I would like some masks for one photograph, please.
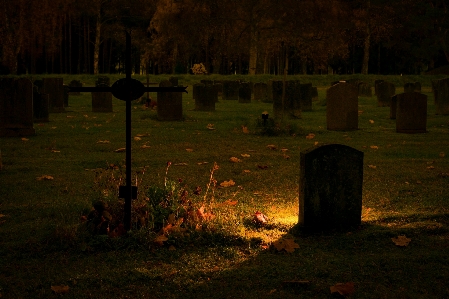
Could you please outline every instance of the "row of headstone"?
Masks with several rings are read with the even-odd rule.
[[[427,96],[418,92],[413,91],[411,92],[406,92],[392,96],[390,110],[390,119],[396,119],[396,132],[401,133],[426,133],[427,115]]]
[[[333,131],[343,131],[358,130],[358,90],[353,84],[349,84],[345,82],[339,82],[328,89],[326,93],[326,113],[327,129]]]

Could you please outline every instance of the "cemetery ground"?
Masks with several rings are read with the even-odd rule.
[[[183,208],[171,206],[178,214],[170,215],[162,208],[154,212],[155,218],[147,217],[143,210],[134,209],[133,219],[143,218],[143,229],[135,228],[125,236],[88,235],[83,218],[91,211],[94,202],[102,200],[108,204],[112,215],[120,221],[122,207],[116,191],[124,172],[125,124],[125,102],[113,99],[113,113],[91,113],[91,94],[71,96],[65,113],[51,113],[49,123],[35,124],[36,135],[23,138],[0,138],[2,168],[0,172],[0,298],[332,298],[331,289],[351,298],[449,298],[449,116],[435,115],[430,80],[420,76],[411,80],[423,82],[422,92],[428,96],[427,134],[401,134],[395,132],[395,121],[389,118],[389,107],[377,107],[376,97],[359,97],[359,130],[345,132],[326,130],[326,107],[321,105],[332,78],[322,77],[329,81],[313,82],[318,87],[319,101],[313,102],[313,111],[303,112],[301,119],[284,119],[281,126],[289,132],[272,136],[261,135],[257,124],[263,111],[272,112],[272,104],[257,102],[242,104],[235,101],[219,101],[214,112],[194,111],[190,81],[180,76],[180,85],[189,85],[189,94],[183,94],[184,122],[161,122],[156,119],[156,112],[134,101],[132,114],[133,182],[137,180],[139,192],[135,207],[146,205],[149,190],[155,194],[168,185],[180,192],[176,202],[189,203],[194,215],[184,227],[178,226]],[[344,144],[364,152],[364,164],[362,226],[351,231],[312,235],[290,233],[298,219],[299,165],[301,151],[325,142]],[[148,226],[148,222],[167,230],[164,235]],[[91,87],[96,78],[82,77]],[[299,80],[306,83],[321,77],[314,76]],[[391,81],[401,82],[404,78],[391,76]]]

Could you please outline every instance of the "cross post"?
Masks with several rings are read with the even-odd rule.
[[[139,81],[131,78],[131,74],[132,70],[131,65],[131,34],[126,30],[126,55],[125,59],[126,69],[126,77],[118,80],[109,87],[69,87],[69,92],[111,92],[113,96],[126,102],[126,186],[120,186],[119,193],[119,197],[125,197],[124,212],[124,227],[127,232],[131,229],[131,217],[132,199],[137,199],[137,187],[132,185],[131,140],[132,142],[131,131],[131,102],[141,97],[146,92],[187,92],[186,90],[187,86],[167,87],[146,87]]]

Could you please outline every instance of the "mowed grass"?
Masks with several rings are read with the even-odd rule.
[[[161,122],[156,120],[156,113],[133,101],[132,122],[132,147],[133,181],[138,177],[140,198],[150,186],[163,186],[168,162],[172,162],[167,175],[171,181],[181,179],[195,203],[203,202],[216,216],[205,229],[174,236],[162,247],[152,244],[149,231],[133,231],[129,236],[116,239],[96,238],[88,251],[83,245],[85,241],[79,234],[80,217],[90,210],[94,201],[104,198],[104,186],[95,183],[95,178],[110,165],[124,166],[125,153],[114,151],[125,146],[125,103],[114,98],[114,113],[92,113],[90,94],[70,97],[66,113],[51,114],[49,123],[35,124],[36,135],[25,138],[0,138],[3,167],[0,173],[0,294],[4,298],[156,298],[331,298],[330,285],[353,282],[356,290],[349,298],[449,298],[449,194],[449,116],[435,115],[429,77],[409,78],[423,83],[423,93],[428,96],[428,134],[399,134],[395,132],[395,122],[389,119],[389,108],[378,107],[375,96],[359,98],[359,130],[347,132],[326,131],[325,108],[319,104],[325,99],[328,82],[341,79],[335,76],[312,76],[299,79],[318,86],[319,98],[311,112],[303,112],[302,119],[282,121],[295,133],[272,136],[258,135],[256,124],[263,111],[272,112],[272,104],[256,102],[245,104],[222,100],[216,104],[216,112],[194,111],[191,88],[196,76],[180,77],[180,84],[189,85],[189,94],[183,95],[184,122]],[[362,226],[353,232],[310,236],[294,236],[299,247],[292,253],[280,252],[268,245],[288,235],[298,218],[299,166],[300,152],[316,144],[337,143],[348,145],[364,152],[364,174]],[[255,211],[263,212],[269,218],[267,226],[260,227],[251,223]],[[214,161],[219,167],[212,176],[218,183],[204,198]],[[406,235],[411,241],[407,247],[397,247],[390,238]],[[52,290],[52,286],[69,286],[68,292],[62,295]],[[387,79],[398,84],[409,79],[393,75]],[[230,187],[217,187],[221,182],[232,180],[237,184]],[[90,86],[96,77],[82,77]],[[52,176],[54,180],[36,180],[44,175]],[[198,186],[203,189],[199,196],[192,193]],[[236,206],[223,204],[228,200],[237,201]],[[230,162],[231,157],[242,159],[239,163]],[[312,140],[305,137],[311,133],[316,135]],[[151,77],[152,82],[161,78]],[[261,78],[249,78],[255,82]]]

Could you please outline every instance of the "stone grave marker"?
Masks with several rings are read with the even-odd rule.
[[[50,113],[60,113],[65,112],[64,105],[64,95],[63,78],[43,78],[43,84],[42,88],[41,93],[47,94],[49,95],[50,109]]]
[[[223,92],[222,99],[225,100],[238,100],[240,83],[239,81],[234,81],[226,80],[224,81],[223,82]]]
[[[299,85],[300,91],[300,110],[303,111],[312,111],[312,84],[310,83],[308,84],[301,84]]]
[[[390,107],[391,103],[391,97],[396,93],[395,91],[395,87],[392,83],[386,82],[385,81],[380,83],[377,86],[377,94],[376,92],[378,103],[378,107]]]
[[[81,87],[84,85],[80,82],[82,81],[77,80],[73,80],[69,83],[69,87]],[[69,95],[76,96],[82,95],[79,93],[81,92],[70,92]]]
[[[328,144],[310,148],[300,153],[300,182],[299,205],[299,214],[298,225],[308,232],[317,233],[335,231],[346,231],[356,228],[361,224],[362,208],[363,166],[363,161],[364,153],[348,146],[339,144]]]
[[[327,130],[340,131],[358,130],[358,92],[356,87],[347,83],[339,83],[332,86],[327,90],[326,98],[327,104],[326,110],[327,126]]]
[[[436,81],[433,85],[434,100],[435,104],[436,112],[437,115],[449,115],[449,78],[445,78],[445,79],[436,80]]]
[[[104,113],[113,112],[112,98],[112,94],[109,92],[93,92],[91,93],[92,97],[92,112],[99,113]],[[95,83],[96,87],[109,87],[110,82],[110,78],[105,76],[100,76],[102,77],[98,77],[96,82]]]
[[[68,107],[69,105],[69,101],[68,103],[69,97],[69,86],[64,84],[63,85],[64,104],[64,107]]]
[[[49,122],[49,98],[48,94],[42,94],[38,92],[38,87],[34,85],[33,92],[33,121],[34,123],[38,123]]]
[[[254,100],[257,101],[262,102],[266,102],[267,100],[267,84],[262,82],[258,82],[256,83],[255,83],[253,88],[254,94]]]
[[[397,99],[396,108],[396,132],[401,133],[426,133],[427,115],[427,95],[417,92],[408,92],[396,95]]]
[[[178,92],[173,92],[157,91],[157,114],[158,120],[165,121],[182,121],[183,117],[182,94]],[[173,87],[172,83],[167,80],[160,82],[159,87]]]
[[[251,88],[249,83],[247,82],[241,82],[240,85],[238,93],[238,102],[241,103],[251,103]]]
[[[374,95],[378,96],[377,95],[378,85],[383,82],[385,81],[383,80],[375,80],[374,83]]]
[[[360,82],[358,86],[358,94],[359,96],[368,97],[372,97],[371,87],[367,83],[363,82]]]
[[[317,87],[312,87],[312,101],[317,101],[319,100]]]
[[[33,126],[33,84],[29,79],[21,78],[0,78],[0,137],[30,136],[35,134],[35,130]]]
[[[200,84],[195,84],[196,86],[196,92],[197,90],[195,101],[195,110],[198,111],[215,111],[215,103],[216,91],[213,86],[214,85],[208,84],[198,83]]]

